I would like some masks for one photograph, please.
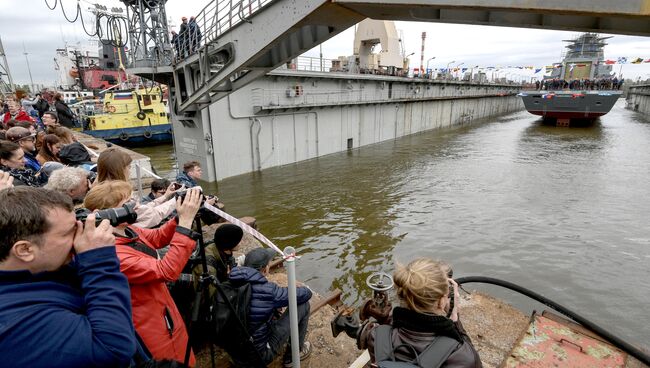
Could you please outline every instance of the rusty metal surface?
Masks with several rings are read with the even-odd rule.
[[[528,329],[513,348],[511,354],[501,366],[510,368],[517,367],[606,367],[611,368],[618,367],[625,367],[627,355],[623,352],[609,344],[585,333],[567,323],[563,323],[561,319],[551,319],[544,316],[535,314],[531,319]]]

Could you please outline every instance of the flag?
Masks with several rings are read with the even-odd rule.
[[[616,61],[612,60],[609,60],[609,59],[605,61],[606,66],[607,65],[611,65],[616,64]]]
[[[637,58],[632,61],[630,62],[633,64],[639,64],[643,62],[643,59],[641,58]]]
[[[626,64],[627,62],[627,57],[620,57],[617,59],[617,63],[622,64]]]
[[[543,68],[537,68],[534,70],[534,74],[535,74],[539,73],[542,69]]]

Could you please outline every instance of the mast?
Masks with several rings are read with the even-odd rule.
[[[422,32],[422,36],[421,55],[420,74],[421,77],[424,73],[424,52],[425,48],[426,32]]]

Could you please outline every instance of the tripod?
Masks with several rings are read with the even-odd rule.
[[[191,311],[191,315],[188,338],[184,362],[184,366],[189,367],[189,361],[191,353],[191,349],[196,333],[197,322],[199,322],[201,303],[206,314],[210,311],[211,303],[209,295],[209,286],[213,285],[219,295],[228,307],[233,317],[236,319],[238,326],[245,335],[249,345],[253,350],[259,362],[256,366],[265,366],[262,358],[253,343],[253,339],[248,332],[247,328],[243,322],[237,317],[236,310],[225,293],[221,284],[215,276],[209,274],[208,270],[207,259],[205,252],[205,243],[202,228],[202,223],[199,211],[196,216],[194,223],[196,231],[200,235],[197,241],[199,249],[199,253],[202,269],[202,273],[199,279],[195,293],[194,302]],[[214,343],[210,341],[211,367],[215,368]]]

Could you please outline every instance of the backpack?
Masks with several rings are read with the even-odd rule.
[[[427,368],[439,368],[458,347],[460,343],[454,339],[446,336],[436,336],[432,342],[418,355],[414,347],[408,344],[402,344],[393,348],[392,337],[392,333],[393,327],[389,325],[381,325],[376,328],[375,332],[374,351],[376,366],[380,368],[412,368],[416,367]],[[400,362],[395,360],[394,352],[396,348],[403,346],[409,348],[415,356],[415,359],[409,362]]]
[[[59,153],[59,157],[62,163],[68,165],[76,166],[85,163],[92,163],[90,155],[86,149],[82,144],[78,142],[73,143],[69,144],[62,147]]]
[[[215,343],[226,351],[232,358],[238,367],[246,366],[261,367],[265,366],[261,361],[262,359],[254,345],[253,340],[248,330],[248,319],[250,308],[252,289],[250,283],[235,284],[230,281],[220,282],[217,288],[222,290],[224,295],[218,290],[214,295],[212,306],[212,312],[214,331]]]

